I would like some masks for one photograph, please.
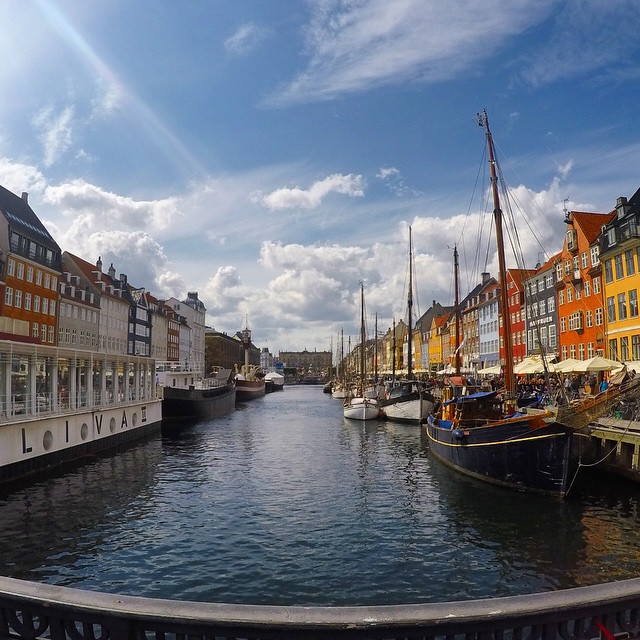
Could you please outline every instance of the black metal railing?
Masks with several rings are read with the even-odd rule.
[[[574,640],[628,638],[640,638],[640,579],[636,579],[545,593],[468,601],[415,605],[328,607],[239,605],[165,600],[91,592],[0,577],[0,640],[38,640],[134,640],[293,639],[377,639],[414,638],[459,640]]]

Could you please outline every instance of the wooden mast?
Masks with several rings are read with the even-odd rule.
[[[412,352],[413,349],[412,344],[412,309],[413,305],[412,284],[412,247],[411,226],[409,226],[409,275],[408,298],[408,340],[407,363],[407,380],[413,380]]]
[[[457,246],[454,244],[454,275],[455,297],[454,314],[455,312],[455,343],[454,364],[456,376],[460,376],[460,330],[459,321],[460,317],[459,306],[459,270]]]
[[[502,219],[502,211],[500,205],[493,141],[489,126],[487,113],[484,109],[482,114],[478,114],[478,123],[485,128],[488,151],[488,158],[490,166],[491,184],[494,208],[493,210],[496,233],[499,273],[500,299],[500,313],[503,328],[505,363],[504,369],[505,375],[505,386],[508,394],[515,395],[515,376],[513,370],[512,344],[508,311],[507,275],[505,258]]]
[[[360,363],[362,394],[364,397],[365,377],[365,342],[366,338],[364,308],[364,295],[363,282],[360,283],[361,289],[361,329],[360,334],[361,340]]]

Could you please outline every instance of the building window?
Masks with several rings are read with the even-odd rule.
[[[609,283],[613,282],[613,261],[610,259],[605,261],[605,283]]]
[[[22,291],[20,290],[16,290],[15,292],[14,305],[17,309],[22,307]]]
[[[600,285],[600,277],[594,277],[592,281],[593,285],[593,291],[594,295],[599,295],[601,290]]]
[[[586,313],[586,327],[588,327],[588,328],[593,326],[593,314],[592,310],[587,310]]]
[[[32,337],[37,338],[39,337],[39,324],[36,322],[35,321],[32,325]]]
[[[555,298],[550,296],[547,300],[547,313],[550,314],[554,312],[555,310]]]
[[[631,336],[632,358],[634,360],[640,360],[640,334],[635,334]]]
[[[548,325],[548,334],[549,348],[554,349],[557,347],[557,340],[556,325]]]
[[[612,339],[610,340],[609,341],[609,358],[611,359],[618,360],[618,354],[617,339]]]
[[[588,255],[586,251],[581,254],[581,265],[582,269],[587,269],[588,267]]]
[[[41,337],[42,341],[46,341],[47,335],[47,325],[45,324],[41,324]]]
[[[30,292],[25,292],[24,301],[24,309],[28,311],[32,310],[31,309],[32,295]]]
[[[591,247],[590,251],[591,259],[591,263],[594,267],[598,265],[600,261],[599,260],[599,249],[598,245],[596,245]]]
[[[565,275],[570,275],[571,271],[571,260],[565,260],[564,267],[564,269]]]
[[[28,265],[26,275],[26,281],[29,283],[33,283],[34,271],[33,267]]]
[[[41,286],[42,284],[42,271],[38,270],[36,270],[36,285]]]
[[[50,287],[50,283],[51,277],[49,273],[45,273],[44,276],[44,288],[49,289]]]
[[[583,343],[579,343],[578,348],[578,359],[580,360],[584,360],[585,358],[585,350],[584,345]]]
[[[566,321],[565,317],[561,317],[560,320],[560,331],[561,333],[565,333],[566,331]]]
[[[627,317],[626,294],[623,291],[623,293],[618,294],[617,298],[618,314],[618,320],[625,320]]]
[[[615,298],[612,296],[607,298],[606,302],[607,310],[607,318],[609,323],[613,323],[616,321]]]
[[[8,261],[7,266],[7,275],[12,277],[15,276],[15,268],[16,264],[14,259],[10,258]]]
[[[615,265],[616,280],[624,279],[623,258],[622,254],[617,254],[614,259]]]
[[[630,317],[638,317],[638,303],[637,290],[633,289],[628,292],[629,294],[629,313]]]
[[[583,290],[584,290],[584,296],[585,298],[590,296],[591,292],[591,284],[590,280],[586,279],[585,278]]]
[[[34,312],[39,313],[40,311],[40,300],[41,302],[40,296],[36,295],[35,297],[34,295],[34,304],[33,308]]]
[[[625,259],[626,273],[628,277],[635,274],[634,254],[633,250],[627,250],[625,253]]]
[[[587,358],[591,358],[595,356],[595,353],[594,346],[593,342],[589,342],[587,345]]]
[[[49,313],[51,316],[55,316],[56,312],[56,302],[55,300],[51,300],[50,302],[49,309]]]
[[[49,326],[48,329],[48,342],[50,343],[54,343],[55,331],[55,330],[54,326]]]
[[[625,361],[629,360],[629,340],[627,336],[625,336],[620,338],[620,357],[621,361],[625,362]]]
[[[576,359],[576,349],[574,344],[571,344],[569,349],[570,357],[570,358],[575,359]]]
[[[601,307],[597,307],[595,311],[595,322],[596,326],[602,326],[603,322],[603,310]]]
[[[5,291],[5,305],[12,306],[13,304],[13,288],[9,287],[7,287]]]
[[[44,297],[42,299],[42,313],[46,315],[49,313],[49,299]]]
[[[567,288],[567,303],[571,303],[573,300],[573,287],[569,286]]]

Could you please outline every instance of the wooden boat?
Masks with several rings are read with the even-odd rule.
[[[434,407],[436,400],[424,384],[414,379],[413,370],[413,334],[413,258],[411,228],[409,226],[409,280],[407,306],[408,320],[407,379],[392,385],[388,397],[379,401],[383,415],[390,420],[418,424],[427,419]]]
[[[158,396],[162,401],[162,412],[163,424],[180,420],[212,419],[231,413],[235,409],[236,392],[235,381],[231,378],[231,369],[214,368],[210,376],[203,378],[195,371],[177,362],[161,362],[156,364],[156,375]]]
[[[638,391],[638,381],[633,381],[588,401],[543,410],[522,408],[518,411],[509,320],[503,322],[505,351],[504,356],[505,389],[498,391],[486,391],[471,387],[460,374],[458,319],[460,313],[457,292],[457,250],[455,255],[456,291],[456,375],[446,381],[441,409],[438,415],[429,416],[425,429],[432,455],[456,470],[481,480],[519,490],[566,496],[579,468],[582,445],[587,441],[575,434],[591,421],[608,410],[625,394]],[[493,142],[486,111],[479,115],[479,123],[485,130],[490,168],[499,269],[500,310],[508,310],[507,289],[502,220]]]
[[[360,377],[357,389],[355,395],[348,393],[344,401],[343,408],[343,414],[345,418],[359,420],[369,420],[378,418],[380,414],[380,410],[377,399],[365,396],[366,368],[365,350],[366,340],[365,320],[364,307],[364,290],[363,283],[361,283],[361,326],[360,335],[361,339],[360,346]]]

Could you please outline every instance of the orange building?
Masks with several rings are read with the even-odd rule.
[[[27,192],[20,197],[0,186],[0,248],[5,256],[4,271],[4,294],[0,303],[0,332],[7,334],[13,339],[52,345],[57,344],[58,286],[61,275],[61,250],[29,205]]]
[[[565,220],[567,227],[560,259],[556,267],[556,280],[557,304],[559,320],[559,346],[561,359],[573,358],[583,360],[598,354],[604,356],[605,338],[601,268],[599,257],[599,237],[603,226],[609,223],[616,216],[616,210],[607,214],[568,211]]]

